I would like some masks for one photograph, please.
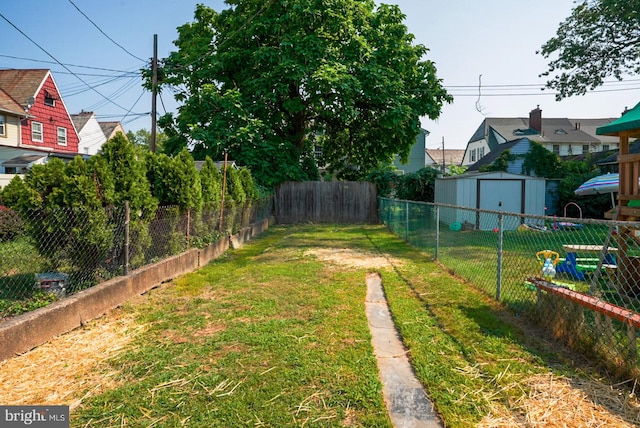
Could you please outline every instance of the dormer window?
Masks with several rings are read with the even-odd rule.
[[[567,132],[563,129],[557,129],[553,132],[557,135],[567,135]]]

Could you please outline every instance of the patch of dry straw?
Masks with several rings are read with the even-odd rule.
[[[382,268],[403,265],[402,261],[389,256],[365,252],[344,248],[326,248],[322,249],[315,249],[305,252],[305,256],[314,256],[322,261],[348,267],[361,268]]]
[[[125,315],[119,309],[109,315],[89,322],[82,327],[55,338],[49,342],[19,356],[0,362],[0,402],[4,405],[69,405],[71,410],[80,405],[83,399],[114,386],[113,376],[115,372],[102,363],[106,360],[115,356],[143,330],[143,326],[136,324],[133,315]]]
[[[640,422],[640,403],[633,390],[629,391],[617,385],[607,385],[599,380],[573,379],[549,373],[532,377],[522,384],[512,386],[514,390],[522,390],[524,394],[512,403],[510,410],[496,403],[493,407],[491,414],[484,418],[478,427],[543,427],[547,428],[566,427],[637,427]]]

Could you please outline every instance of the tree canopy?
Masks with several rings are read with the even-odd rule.
[[[584,0],[574,7],[570,16],[558,26],[556,35],[546,42],[539,52],[545,59],[550,59],[549,68],[542,76],[550,76],[547,87],[558,91],[556,96],[558,100],[574,95],[580,95],[602,85],[607,77],[613,76],[619,80],[626,74],[634,75],[640,73],[640,0]]]
[[[258,184],[271,187],[283,181],[313,179],[318,177],[314,154],[320,147],[323,161],[331,172],[351,178],[363,177],[381,164],[388,163],[397,154],[406,159],[420,127],[419,117],[437,118],[444,103],[452,101],[437,77],[434,63],[425,59],[427,47],[412,44],[414,38],[403,23],[404,16],[397,6],[381,5],[376,8],[373,0],[294,0],[277,2],[257,0],[226,0],[229,8],[219,12],[201,4],[196,7],[193,21],[178,28],[177,50],[161,62],[161,84],[173,86],[181,105],[176,116],[169,114],[158,122],[168,136],[164,151],[175,154],[185,146],[190,146],[196,159],[204,159],[205,154],[219,160],[225,151],[239,164],[250,168]]]

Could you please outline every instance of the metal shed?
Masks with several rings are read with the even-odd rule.
[[[502,172],[483,172],[435,179],[435,203],[445,204],[474,209],[497,211],[508,213],[538,215],[545,215],[545,179],[541,178]],[[479,213],[473,210],[450,208],[441,214],[441,220],[448,224],[456,223],[471,224],[473,228],[483,230],[491,230],[496,227],[497,215],[489,213]],[[515,216],[507,216],[503,225],[503,230],[515,230],[521,223],[521,217]]]

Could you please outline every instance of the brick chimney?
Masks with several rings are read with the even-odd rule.
[[[537,132],[541,134],[542,132],[542,119],[541,114],[542,110],[541,109],[540,110],[539,105],[535,109],[530,112],[529,117],[529,128],[536,130]]]

